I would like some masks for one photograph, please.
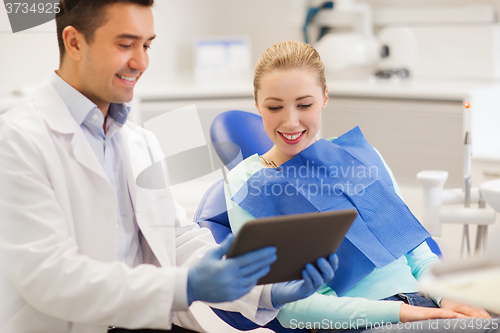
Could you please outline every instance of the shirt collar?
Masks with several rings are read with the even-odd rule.
[[[91,111],[98,107],[94,103],[77,90],[70,85],[54,72],[51,76],[50,82],[54,88],[63,100],[68,108],[70,113],[77,123],[81,125]],[[130,108],[126,103],[120,104],[111,103],[107,114],[114,120],[122,125],[126,122]]]
[[[119,104],[111,103],[108,111],[108,115],[114,120],[120,124],[123,125],[127,121],[128,115],[130,111],[130,106],[124,103],[123,104]]]

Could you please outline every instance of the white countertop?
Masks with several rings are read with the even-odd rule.
[[[500,88],[500,81],[472,80],[439,80],[393,79],[386,80],[382,79],[376,79],[372,77],[367,79],[328,81],[329,95],[334,96],[364,97],[385,98],[417,99],[438,100],[463,101],[471,92],[475,90],[493,86]]]
[[[463,101],[472,91],[488,87],[497,86],[500,90],[500,81],[471,79],[467,80],[406,79],[391,79],[387,80],[370,77],[365,79],[341,80],[330,80],[328,84],[330,96],[388,98],[434,100]],[[183,81],[175,85],[152,86],[140,85],[136,86],[136,94],[140,95],[143,100],[170,100],[193,99],[238,98],[252,98],[253,89],[251,80],[246,82],[240,81],[223,84],[219,83],[208,85],[198,85],[188,81]]]
[[[385,80],[372,78],[354,79],[330,80],[328,84],[330,96],[412,99],[463,101],[472,91],[489,87],[496,87],[500,90],[500,81],[486,80],[445,80],[427,79]],[[175,84],[155,85],[139,82],[135,90],[135,95],[143,101],[168,100],[216,99],[235,98],[252,98],[253,88],[251,79],[231,82],[207,84],[195,84],[192,79],[180,79]],[[20,94],[18,89],[16,94],[6,91],[0,91],[0,112],[7,110],[19,103],[25,98],[30,95],[33,89],[29,89],[30,93]]]
[[[252,78],[241,79],[228,81],[229,80],[219,80],[218,82],[198,83],[194,80],[193,75],[184,73],[186,74],[179,74],[175,76],[175,81],[164,84],[152,84],[146,81],[144,82],[139,81],[135,89],[135,97],[140,97],[143,101],[166,100],[213,99],[228,98],[252,98],[253,90]]]
[[[247,85],[236,83],[232,85],[213,85],[209,86],[205,85],[187,85],[165,86],[141,86],[136,87],[135,92],[143,100],[179,100],[202,99],[231,98],[252,98],[252,85]]]

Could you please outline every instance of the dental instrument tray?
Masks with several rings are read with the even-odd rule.
[[[253,220],[244,224],[236,236],[227,254],[227,258],[235,257],[267,246],[273,246],[277,248],[277,261],[271,265],[271,269],[269,273],[258,281],[259,285],[264,284],[296,280],[302,279],[302,271],[307,263],[316,264],[317,259],[321,257],[326,258],[337,250],[357,215],[356,209],[347,210],[287,215]]]

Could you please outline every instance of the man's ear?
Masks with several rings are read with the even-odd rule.
[[[65,54],[74,60],[77,61],[81,60],[82,56],[82,47],[85,42],[85,37],[77,30],[72,26],[68,26],[64,28],[62,34],[62,38],[64,43],[65,49]]]

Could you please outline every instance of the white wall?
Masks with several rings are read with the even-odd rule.
[[[200,36],[223,36],[246,35],[250,36],[253,46],[252,62],[255,63],[258,57],[267,47],[279,41],[293,39],[301,39],[300,26],[302,22],[302,13],[300,9],[306,4],[305,0],[192,0],[157,0],[154,9],[156,38],[150,51],[150,67],[142,79],[143,83],[164,84],[174,79],[175,73],[190,71],[192,67],[192,54],[194,41]],[[4,5],[0,7],[0,90],[18,88],[28,85],[36,85],[46,78],[58,65],[58,52],[54,21],[16,34],[12,33]]]
[[[362,0],[374,6],[412,6],[421,5],[429,6],[452,5],[460,5],[483,4],[490,4],[496,7],[498,12],[500,9],[500,1],[496,0]]]
[[[37,84],[46,78],[58,65],[58,54],[57,37],[55,31],[55,22],[52,21],[24,32],[13,34],[8,19],[4,6],[0,4],[0,91],[4,89],[18,89],[26,85],[33,85]]]
[[[158,36],[153,45],[151,52],[151,59],[150,70],[144,76],[142,80],[157,83],[164,83],[165,78],[159,73],[164,73],[167,79],[171,78],[171,73],[192,71],[193,55],[193,48],[196,38],[210,36],[250,36],[252,45],[252,63],[255,63],[266,48],[279,41],[294,39],[301,40],[301,26],[303,18],[303,8],[306,4],[306,0],[230,0],[157,0],[155,6],[155,28]]]
[[[198,36],[224,36],[245,35],[250,36],[252,44],[252,63],[255,63],[260,55],[266,48],[279,41],[294,39],[302,40],[301,28],[304,20],[304,7],[310,1],[320,2],[324,0],[156,0],[154,11],[157,36],[150,54],[151,58],[150,67],[142,79],[143,83],[164,84],[174,80],[176,73],[189,72],[192,68],[193,44]],[[47,77],[50,72],[58,67],[58,55],[54,21],[21,33],[12,34],[4,6],[0,6],[0,90],[18,88],[27,85],[35,85]],[[477,0],[365,0],[373,6],[398,6],[475,4]],[[500,14],[500,0],[482,0],[481,3],[494,5]]]

